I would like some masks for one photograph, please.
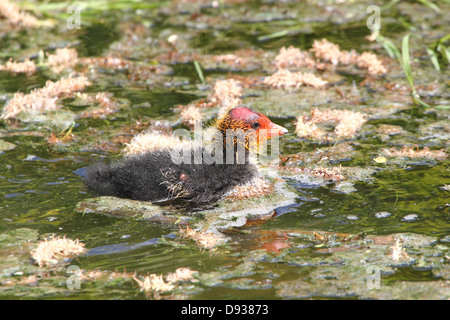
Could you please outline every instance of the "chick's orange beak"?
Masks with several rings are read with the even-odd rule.
[[[269,138],[275,136],[279,136],[283,135],[289,131],[285,128],[279,125],[278,125],[271,122],[270,123],[268,126],[268,130],[267,135]]]

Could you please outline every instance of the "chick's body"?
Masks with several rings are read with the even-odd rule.
[[[267,137],[284,134],[287,130],[270,122],[264,115],[244,107],[240,107],[231,110],[217,125],[220,144],[215,144],[213,148],[206,149],[202,146],[194,146],[186,148],[163,149],[127,157],[121,161],[107,164],[99,163],[88,168],[84,181],[88,188],[98,194],[165,204],[176,200],[188,203],[202,203],[215,202],[236,186],[244,184],[258,176],[257,166],[249,162],[248,136],[240,143],[239,138],[233,137],[231,148],[227,148],[227,130],[234,130],[238,129],[242,132],[253,130],[255,134],[261,128],[269,130]],[[239,154],[238,150],[244,150],[244,154]],[[246,148],[238,148],[242,143]],[[213,157],[204,157],[212,154]]]
[[[232,165],[224,163],[201,164],[187,163],[173,164],[173,154],[167,149],[129,157],[120,162],[108,164],[96,164],[89,168],[85,181],[88,188],[100,194],[145,201],[163,201],[175,199],[198,203],[216,201],[235,186],[246,182],[257,176],[257,167],[252,164],[238,164]],[[195,149],[191,151],[193,159]]]

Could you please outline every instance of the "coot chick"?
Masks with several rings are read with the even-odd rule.
[[[156,204],[169,204],[174,203],[197,204],[215,202],[236,186],[244,184],[258,175],[257,167],[250,160],[252,142],[257,146],[264,140],[287,133],[286,129],[273,123],[263,114],[245,107],[238,107],[231,110],[215,124],[215,134],[209,146],[194,146],[190,148],[167,148],[138,155],[129,156],[118,162],[106,163],[98,163],[87,168],[84,181],[88,189],[100,195],[106,195],[144,201],[150,201]]]

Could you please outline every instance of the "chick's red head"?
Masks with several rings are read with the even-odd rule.
[[[280,136],[288,132],[287,129],[272,122],[263,114],[249,108],[245,107],[236,107],[238,108],[231,109],[223,119],[219,123],[219,129],[240,129],[244,131],[254,131],[258,137],[262,137],[266,139],[269,139],[275,136]]]

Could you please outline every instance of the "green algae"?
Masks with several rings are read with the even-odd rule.
[[[275,209],[293,204],[295,195],[284,182],[274,182],[274,192],[266,196],[259,196],[252,198],[240,200],[224,200],[219,202],[211,208],[196,209],[192,214],[183,207],[178,208],[171,206],[162,206],[154,205],[148,202],[135,201],[110,197],[100,197],[81,202],[77,205],[76,210],[84,215],[93,213],[102,214],[114,217],[128,218],[158,222],[163,222],[172,224],[177,223],[189,223],[190,227],[194,228],[207,232],[219,233],[220,237],[220,230],[225,230],[246,225],[249,220],[254,219],[262,218],[273,215]]]
[[[296,299],[319,298],[343,298],[384,299],[447,299],[449,294],[448,287],[448,266],[444,257],[449,247],[436,247],[436,239],[416,234],[396,234],[391,237],[403,239],[405,249],[409,256],[406,260],[395,261],[389,254],[389,246],[377,244],[369,240],[364,240],[360,249],[336,250],[329,257],[320,259],[316,262],[302,259],[294,259],[293,263],[301,267],[316,266],[306,279],[298,280],[293,280],[280,283],[277,287],[277,296],[284,298]],[[424,281],[407,282],[402,275],[409,267],[415,270],[430,270],[433,275]],[[427,261],[420,260],[424,255],[428,257]]]
[[[78,65],[74,70],[88,73],[95,86],[85,89],[86,96],[94,96],[98,92],[110,92],[117,107],[116,111],[98,118],[83,117],[82,113],[95,111],[97,106],[81,95],[61,101],[63,110],[41,115],[22,115],[18,121],[0,122],[0,212],[4,223],[0,235],[0,295],[7,298],[126,299],[148,299],[129,277],[113,277],[114,270],[145,273],[166,273],[182,265],[199,271],[198,282],[181,285],[163,298],[292,299],[449,299],[448,237],[448,159],[388,157],[381,151],[385,148],[411,146],[448,151],[448,111],[415,108],[401,67],[388,58],[381,43],[366,41],[366,5],[352,1],[332,2],[218,2],[217,8],[208,2],[175,1],[146,4],[130,1],[131,10],[122,10],[127,1],[90,3],[82,15],[82,29],[66,30],[66,3],[19,2],[42,19],[55,19],[59,23],[36,29],[1,25],[2,64],[10,58],[42,60],[43,53],[65,46],[76,48],[82,57],[121,57],[133,66],[126,69]],[[341,166],[345,180],[334,182],[303,174],[277,173],[288,182],[279,182],[276,194],[266,198],[221,202],[215,208],[200,208],[194,212],[113,198],[92,198],[73,172],[103,157],[115,157],[133,136],[150,126],[157,128],[163,121],[169,129],[180,127],[178,107],[207,98],[215,81],[238,75],[243,82],[244,103],[270,116],[290,131],[281,141],[282,155],[299,155],[285,164],[289,167]],[[445,34],[447,3],[439,1],[440,12],[416,2],[401,1],[382,8],[383,24],[382,33],[399,47],[404,34],[413,32],[419,37],[410,39],[411,66],[417,92],[429,105],[449,105],[448,70],[436,71],[425,50]],[[383,78],[367,79],[365,72],[352,66],[338,66],[317,73],[331,84],[321,91],[306,86],[295,90],[273,90],[261,85],[261,80],[274,72],[273,60],[282,46],[294,46],[308,51],[314,40],[323,38],[338,43],[343,50],[374,51],[388,64],[389,71]],[[85,256],[71,262],[87,273],[101,270],[101,276],[83,279],[80,290],[68,290],[66,264],[56,269],[39,268],[32,263],[29,253],[42,234],[54,233],[82,239],[93,253],[97,247],[103,254]],[[300,139],[294,134],[295,118],[315,107],[344,109],[367,113],[368,120],[355,138],[323,143]],[[27,92],[59,77],[40,65],[41,69],[33,76],[0,74],[0,110],[15,92]],[[228,241],[214,251],[202,250],[194,242],[173,236],[186,224],[193,228],[217,232]],[[394,243],[390,238],[401,238],[409,259],[394,261],[388,253]],[[214,57],[222,54],[235,54],[243,59],[244,64],[217,62]],[[46,141],[52,132],[60,139],[72,125],[73,139],[51,144]],[[194,67],[194,60],[202,66],[206,83],[202,86]],[[217,116],[218,107],[203,110],[207,121]],[[346,240],[332,234],[341,232],[357,235]],[[321,241],[311,231],[330,234]],[[387,158],[384,164],[373,160],[380,156]],[[246,76],[256,80],[256,86],[246,81]],[[173,44],[167,41],[173,35],[178,36]]]
[[[18,246],[38,240],[38,232],[35,230],[27,228],[20,228],[14,229],[0,234],[0,248],[4,248],[12,246]]]
[[[0,153],[6,152],[6,151],[14,149],[16,146],[15,144],[5,141],[1,139],[0,140]]]

